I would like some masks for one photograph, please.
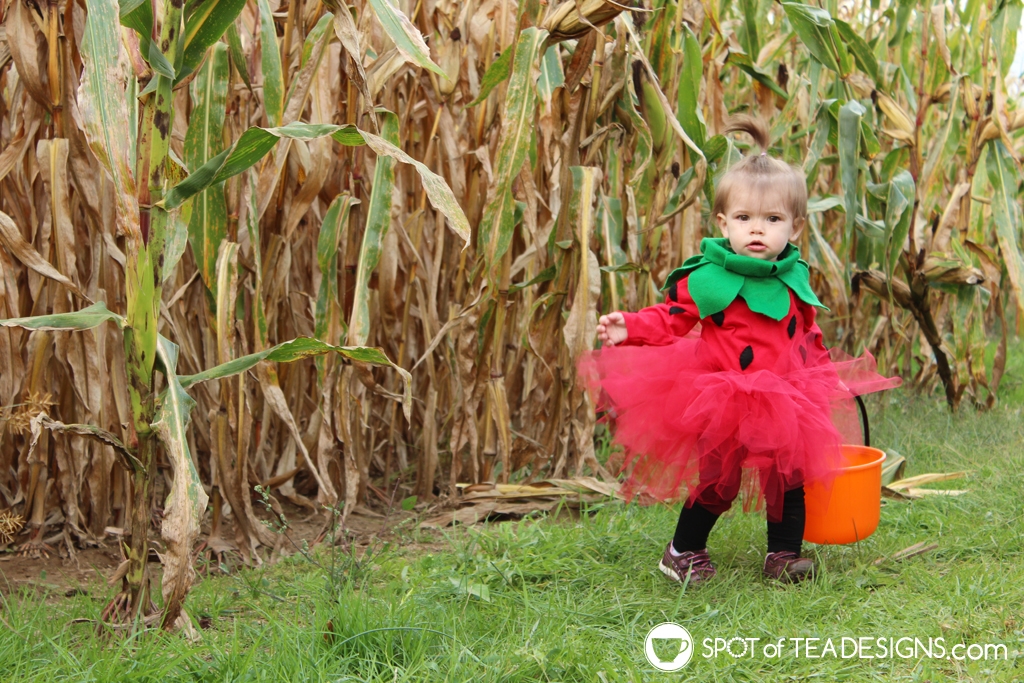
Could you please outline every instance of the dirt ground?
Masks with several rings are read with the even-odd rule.
[[[334,521],[323,512],[281,501],[288,527],[274,548],[262,547],[258,551],[263,561],[272,563],[279,558],[295,554],[305,544],[314,545],[333,533],[338,543],[351,546],[358,555],[383,542],[398,543],[404,552],[432,552],[448,547],[447,535],[464,532],[465,526],[519,519],[539,511],[557,522],[572,522],[580,517],[580,501],[601,499],[600,495],[562,497],[544,495],[555,490],[568,493],[550,483],[538,483],[529,491],[498,492],[494,484],[478,484],[467,488],[456,504],[441,498],[406,511],[389,500],[387,505],[377,500],[373,508],[358,504],[349,516],[344,529],[333,530]],[[100,547],[70,548],[63,540],[52,545],[48,554],[24,552],[21,548],[27,537],[24,533],[5,548],[0,546],[0,596],[28,590],[56,599],[86,592],[90,594],[113,594],[117,588],[106,583],[123,560],[118,545],[118,537],[112,534],[102,539]],[[234,540],[234,531],[229,517],[222,522],[220,533],[212,538],[208,517],[195,550],[195,565],[200,574],[215,575],[225,568],[231,572],[246,564]],[[156,555],[161,549],[159,529],[155,525],[151,530],[151,567],[155,587],[159,584],[159,566]],[[271,515],[254,501],[254,514],[270,522]],[[50,528],[46,532],[59,535],[59,529]]]
[[[76,548],[73,557],[63,542],[51,546],[53,552],[44,554],[19,552],[19,539],[0,552],[0,594],[7,595],[27,590],[54,596],[71,596],[83,592],[108,592],[107,580],[122,561],[116,537],[109,534],[101,547]],[[358,552],[376,541],[394,540],[416,527],[424,511],[384,510],[379,511],[360,508],[349,517],[343,533],[338,535],[342,543],[353,544]],[[272,561],[295,553],[302,543],[315,544],[331,527],[325,514],[314,514],[307,509],[285,505],[285,513],[290,527],[275,549],[261,548],[263,559]],[[215,555],[207,543],[209,539],[209,524],[204,525],[204,534],[196,547],[198,572],[218,572],[217,565],[222,562],[233,568],[244,563],[233,542],[234,532],[229,520],[222,524],[221,538],[230,539],[213,545],[223,553]],[[441,545],[443,538],[439,530],[425,529],[418,535],[424,548]],[[159,548],[159,530],[151,529],[151,543]],[[159,583],[159,570],[153,579]]]

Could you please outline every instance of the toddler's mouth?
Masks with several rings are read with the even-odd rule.
[[[766,247],[762,242],[758,241],[751,241],[747,246],[748,250],[758,251],[763,251]]]

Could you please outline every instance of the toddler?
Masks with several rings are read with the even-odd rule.
[[[628,499],[640,493],[665,501],[689,492],[673,538],[666,547],[658,568],[671,579],[695,585],[716,575],[706,548],[710,530],[743,489],[746,506],[765,505],[769,539],[762,573],[771,578],[793,583],[813,574],[814,562],[801,556],[805,517],[804,484],[817,481],[829,488],[840,463],[840,444],[859,440],[853,396],[895,386],[901,381],[878,376],[872,356],[836,362],[826,349],[814,317],[821,304],[810,287],[808,268],[794,244],[806,224],[807,190],[803,172],[768,155],[768,132],[763,122],[745,116],[733,120],[726,132],[747,132],[761,150],[733,165],[719,181],[711,214],[723,237],[701,241],[701,252],[668,275],[665,302],[632,313],[616,312],[601,316],[597,330],[604,348],[585,358],[580,369],[589,376],[600,407],[614,415],[615,440],[625,448],[626,464],[634,466],[622,488]]]

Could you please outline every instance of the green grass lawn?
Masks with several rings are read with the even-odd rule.
[[[952,417],[938,400],[896,392],[871,402],[875,445],[897,451],[908,459],[907,475],[969,469],[970,477],[936,486],[970,489],[965,496],[884,502],[879,531],[855,546],[808,548],[821,570],[816,581],[782,588],[759,577],[766,536],[762,517],[733,512],[715,528],[709,546],[720,573],[713,582],[691,591],[667,580],[655,567],[674,528],[678,508],[603,504],[577,520],[538,519],[447,531],[445,544],[417,545],[428,538],[410,530],[386,546],[376,545],[359,561],[317,552],[318,566],[299,555],[269,567],[201,581],[186,603],[192,615],[209,625],[196,645],[179,636],[148,632],[129,638],[96,634],[95,625],[71,620],[97,618],[108,597],[100,590],[70,598],[21,593],[5,599],[0,615],[0,677],[5,681],[305,681],[726,681],[833,680],[866,681],[1024,680],[1024,448],[1020,400],[980,414],[967,407]],[[1005,645],[1006,658],[973,661],[929,656],[905,642],[900,656],[857,658],[838,657],[843,638],[870,638],[872,654],[880,654],[876,639],[918,638],[924,644],[939,639],[948,652],[955,644]],[[643,643],[648,630],[665,620],[684,625],[694,637],[694,657],[684,670],[659,673],[644,659]],[[706,656],[716,639],[759,638],[752,657]],[[1017,344],[1003,385],[1008,396],[1024,385],[1024,348]],[[814,658],[795,652],[795,638],[818,638],[818,654],[832,638],[838,654]],[[901,561],[873,562],[919,542],[938,543],[937,550]],[[786,639],[781,657],[765,657],[763,645]]]

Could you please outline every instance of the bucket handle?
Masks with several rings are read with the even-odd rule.
[[[864,439],[864,446],[871,447],[870,436],[870,431],[869,420],[866,406],[861,396],[858,395],[854,397],[858,405],[861,419],[862,430]]]

